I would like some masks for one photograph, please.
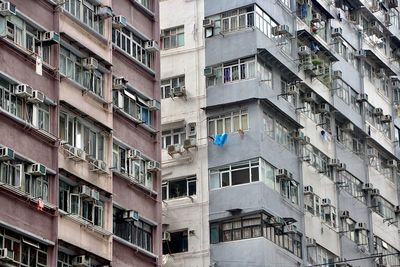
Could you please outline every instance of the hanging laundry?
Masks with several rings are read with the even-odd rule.
[[[224,134],[216,134],[214,138],[214,144],[222,147],[226,142],[228,137],[228,134],[226,133],[222,133]]]
[[[320,51],[320,50],[319,46],[314,42],[312,40],[309,44],[309,46],[312,52],[316,53]]]
[[[302,6],[301,4],[300,13],[300,17],[302,18],[306,18],[308,13],[308,6],[307,4],[303,4]]]

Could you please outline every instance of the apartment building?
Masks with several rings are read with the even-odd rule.
[[[168,0],[160,2],[161,42],[161,101],[163,109],[161,123],[162,121],[162,189],[163,209],[162,213],[163,235],[163,262],[165,266],[209,266],[208,194],[207,139],[207,119],[203,108],[206,104],[205,91],[205,82],[203,71],[205,64],[203,28],[202,24],[204,11],[203,1],[192,1]]]
[[[0,266],[160,266],[161,252],[161,188],[159,134],[160,123],[159,64],[159,40],[158,5],[157,1],[127,0],[69,0],[65,1],[45,0],[13,0],[0,2],[0,52],[2,60],[0,71],[0,132],[0,195],[3,207],[0,212]]]
[[[198,112],[206,112],[208,187],[197,187],[197,193],[208,197],[208,217],[210,266],[396,266],[400,264],[399,213],[399,148],[400,30],[398,1],[298,0],[256,1],[221,1],[205,0],[202,27],[205,49],[205,65],[204,72],[206,103]],[[197,27],[180,26],[185,18],[194,16],[189,10],[181,14],[174,6],[175,1],[161,1],[162,21],[161,30],[167,45],[162,58],[162,66],[169,64],[168,52],[181,56],[180,50],[191,49],[187,41]],[[185,266],[180,259],[196,253],[196,240],[190,236],[192,214],[180,215],[180,221],[173,222],[163,215],[163,246],[174,247],[183,244],[189,249],[182,251],[163,250],[171,259],[171,266]],[[164,143],[164,147],[174,160],[185,157],[187,151],[182,149],[187,132],[183,128]],[[164,106],[163,120],[171,119],[183,109],[187,103],[172,97],[173,107]],[[163,182],[174,176],[174,169],[163,166]],[[172,238],[179,229],[189,229],[188,238]],[[167,215],[174,206],[165,201]],[[196,1],[180,1],[182,5],[194,5]],[[181,74],[163,74],[169,69],[163,69],[162,78]],[[177,40],[169,43],[170,35],[178,35]],[[174,60],[173,70],[179,69],[178,60]],[[180,79],[174,83],[180,92]],[[180,48],[169,49],[179,43]]]

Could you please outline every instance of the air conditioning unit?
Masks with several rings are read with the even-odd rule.
[[[92,189],[89,186],[85,185],[80,185],[82,186],[78,186],[78,193],[79,193],[81,197],[88,198],[92,198],[92,191],[91,193]]]
[[[294,95],[298,93],[298,89],[296,85],[292,85],[290,84],[285,86],[287,87],[285,88],[286,90],[285,94],[290,95]]]
[[[84,58],[82,61],[82,66],[87,69],[92,70],[97,69],[98,67],[98,63],[97,59],[96,59],[93,57],[87,57],[89,58]]]
[[[148,103],[149,110],[152,111],[160,110],[161,109],[161,105],[160,101],[159,101],[155,99],[151,100],[149,100]]]
[[[398,6],[398,0],[387,0],[387,2],[386,2],[388,6],[388,8],[392,9],[393,8],[397,8]]]
[[[361,93],[357,95],[357,102],[368,102],[368,94],[364,93]]]
[[[392,89],[400,90],[400,81],[397,79],[392,79],[392,84],[391,82],[392,86]]]
[[[33,88],[30,86],[26,84],[19,84],[21,85],[17,85],[14,94],[20,97],[26,98],[34,96],[33,95]]]
[[[7,16],[16,15],[16,6],[13,4],[9,2],[4,2],[0,4],[0,15],[3,16]]]
[[[325,103],[318,105],[317,109],[315,110],[319,113],[329,113],[330,109],[329,104]]]
[[[147,171],[154,172],[159,171],[161,169],[160,162],[154,161],[148,161],[146,165],[146,167]]]
[[[317,246],[317,243],[315,239],[313,238],[306,237],[306,246],[309,247],[313,247]]]
[[[206,67],[204,70],[204,76],[206,77],[210,77],[214,76],[213,67]]]
[[[95,160],[91,163],[93,167],[94,168],[90,171],[101,172],[107,173],[107,163],[101,160]]]
[[[317,97],[315,93],[313,92],[307,92],[306,94],[305,92],[304,99],[303,97],[304,102],[311,103],[316,103],[317,99]]]
[[[383,114],[383,109],[381,108],[374,108],[373,111],[373,115],[378,116],[382,116]]]
[[[305,196],[307,194],[313,194],[313,187],[309,185],[310,186],[304,186],[304,192]]]
[[[296,130],[292,132],[292,135],[293,139],[297,140],[301,140],[304,139],[304,135],[305,136],[303,132],[299,130]]]
[[[133,159],[135,160],[140,159],[142,158],[142,154],[141,151],[135,149],[131,149],[129,150],[128,151],[128,157],[129,159]]]
[[[307,46],[300,46],[298,50],[298,54],[301,56],[304,56],[311,55],[311,49]]]
[[[14,259],[14,252],[6,248],[1,248],[0,251],[0,262],[12,262]]]
[[[345,211],[341,211],[340,216],[340,218],[345,219],[350,217],[350,212],[347,210],[343,210]]]
[[[68,158],[79,161],[85,160],[86,158],[86,152],[83,150],[73,146],[69,146],[68,148],[67,146],[68,152]]]
[[[369,23],[369,29],[370,29],[376,32],[381,33],[383,32],[383,28],[378,21],[373,21]]]
[[[172,89],[170,94],[175,97],[179,97],[187,95],[186,94],[185,86],[180,86],[172,88]]]
[[[367,149],[367,156],[373,158],[379,157],[378,156],[378,150],[377,152],[376,148],[373,148],[371,147]]]
[[[107,6],[102,6],[98,8],[96,15],[101,18],[104,19],[110,18],[113,17],[113,11],[111,7]]]
[[[183,144],[184,149],[187,149],[192,148],[197,146],[196,143],[196,139],[192,138],[190,138],[185,140],[184,141],[184,146]]]
[[[151,52],[155,52],[159,51],[159,47],[158,43],[154,40],[150,40],[150,41],[145,42],[145,47],[144,45],[145,50]]]
[[[279,25],[272,28],[272,34],[275,36],[284,35],[288,35],[290,34],[289,30],[289,26],[287,25]]]
[[[358,50],[354,52],[354,57],[359,58],[366,58],[367,54],[366,55],[366,50]]]
[[[383,115],[380,119],[381,122],[384,123],[388,123],[392,122],[392,116],[390,115]]]
[[[371,183],[366,183],[362,186],[362,190],[365,191],[372,191],[373,189],[373,184]]]
[[[391,17],[390,13],[385,13],[384,16],[384,22],[385,26],[386,26],[388,27],[392,25],[391,21]]]
[[[44,94],[41,92],[37,90],[33,90],[32,95],[32,97],[27,98],[28,102],[35,103],[43,103],[44,101]]]
[[[380,190],[378,188],[374,188],[373,190],[372,188],[371,195],[372,196],[380,196]]]
[[[59,33],[58,33],[54,31],[50,31],[42,33],[41,40],[42,43],[49,44],[55,44],[60,43],[60,37]]]
[[[355,230],[366,230],[367,228],[367,227],[366,223],[356,223],[355,228]]]
[[[123,90],[127,88],[127,85],[128,81],[123,77],[117,77],[119,78],[114,78],[113,81],[113,88],[111,89],[116,90]]]
[[[283,169],[278,169],[276,175],[275,175],[277,179],[288,180],[293,180],[293,174],[286,169],[285,169],[281,168]]]
[[[0,147],[0,161],[6,161],[14,159],[14,150],[11,149],[6,147],[2,147],[1,149]]]
[[[119,29],[120,29],[127,26],[127,18],[124,16],[120,16],[122,15],[113,17],[112,24],[113,27]]]
[[[135,210],[127,210],[123,212],[123,216],[122,218],[126,221],[138,221],[140,216],[139,217],[139,212]]]
[[[93,200],[99,201],[100,197],[100,195],[99,191],[95,190],[96,189],[91,189],[91,195],[90,195]]]
[[[336,71],[333,71],[333,76],[332,74],[333,79],[342,79],[342,71],[338,70],[334,70]]]
[[[336,28],[333,28],[331,34],[332,37],[342,37],[343,31],[344,30],[340,27]]]
[[[303,140],[299,140],[299,143],[302,144],[310,144],[311,142],[310,137],[306,136],[305,135]]]
[[[320,22],[322,18],[321,19],[321,14],[317,13],[313,13],[312,16],[312,22],[316,23],[314,22]]]
[[[42,176],[46,175],[46,171],[47,171],[46,167],[44,165],[36,163],[37,164],[32,164],[28,166],[28,174],[30,174],[36,176]]]
[[[172,155],[176,154],[181,153],[181,149],[180,145],[169,145],[167,148],[168,154],[172,156]]]
[[[206,28],[213,28],[214,26],[214,21],[210,19],[204,19],[203,22],[203,27]]]
[[[397,169],[398,164],[397,161],[392,159],[393,160],[388,160],[387,163],[387,167],[395,169]]]
[[[355,10],[351,12],[349,12],[348,19],[350,22],[354,23],[358,23],[358,14]]]
[[[342,128],[342,131],[345,132],[354,132],[354,124],[350,122],[349,122],[345,124],[344,124]]]
[[[283,229],[283,232],[286,234],[295,234],[297,233],[297,229],[296,225],[291,224],[289,225],[285,225]]]
[[[330,158],[328,164],[329,166],[336,167],[340,164],[340,160],[338,159],[336,159]]]
[[[72,266],[75,267],[90,267],[90,258],[88,256],[84,255],[79,255],[81,256],[75,256],[72,260]]]
[[[162,241],[171,241],[171,236],[169,232],[165,231],[163,231],[162,234]]]
[[[345,163],[339,163],[336,168],[337,171],[345,171],[346,169],[347,168]]]
[[[323,198],[322,201],[321,206],[330,206],[331,204],[331,199],[327,198]]]

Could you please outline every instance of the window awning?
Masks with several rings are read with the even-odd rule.
[[[166,130],[170,130],[172,129],[184,127],[186,125],[186,121],[183,119],[178,119],[180,120],[176,120],[165,123],[164,122],[161,126],[162,131]]]
[[[381,55],[376,54],[375,51],[374,51],[370,49],[366,49],[367,57],[370,60],[375,64],[381,68],[385,69],[387,76],[395,76],[397,75],[395,71],[393,70],[391,66],[387,65],[384,60],[379,56]]]
[[[303,30],[299,30],[297,36],[300,41],[303,42],[308,45],[311,42],[313,42],[318,45],[318,47],[321,53],[328,57],[331,62],[339,61],[339,60],[333,52],[332,52],[330,47],[329,47],[318,39],[316,36],[305,29],[301,29]]]
[[[257,50],[258,54],[257,55],[264,59],[270,65],[278,68],[282,74],[284,72],[287,77],[288,81],[292,82],[299,81],[303,80],[299,77],[297,72],[295,72],[287,66],[280,61],[275,55],[266,49],[264,48],[258,48]],[[296,67],[296,71],[297,71],[297,65]]]

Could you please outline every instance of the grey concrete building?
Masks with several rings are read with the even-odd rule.
[[[208,192],[209,215],[210,266],[398,266],[400,245],[399,230],[399,151],[400,29],[398,1],[298,0],[251,1],[247,0],[204,0],[204,18],[202,27],[205,47],[205,78],[206,104],[203,108],[207,118],[208,188],[200,187]],[[191,242],[189,237],[188,250],[170,254],[176,257],[180,252],[190,257]],[[181,238],[170,241],[164,233],[164,243],[182,242]],[[184,34],[191,34],[192,29],[185,28]]]

